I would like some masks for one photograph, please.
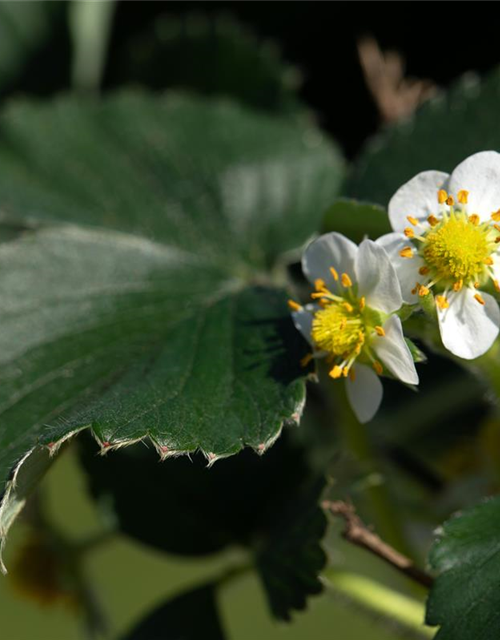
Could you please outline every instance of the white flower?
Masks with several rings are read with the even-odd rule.
[[[418,377],[410,351],[404,339],[400,319],[393,314],[402,306],[401,290],[396,273],[385,250],[370,240],[363,241],[359,247],[339,233],[329,233],[318,238],[307,247],[302,260],[303,272],[315,288],[312,298],[318,302],[303,307],[290,300],[295,324],[314,349],[314,356],[327,357],[332,365],[330,375],[334,378],[345,377],[348,397],[356,416],[362,423],[367,422],[375,415],[382,398],[382,385],[378,376],[386,371],[407,384],[418,384]]]
[[[464,359],[473,359],[485,353],[498,335],[500,323],[500,313],[497,302],[491,295],[482,291],[485,285],[500,291],[500,153],[485,151],[471,156],[456,167],[451,175],[437,171],[427,171],[417,175],[399,189],[389,202],[389,218],[395,232],[381,237],[377,241],[390,255],[399,277],[404,301],[415,304],[421,296],[427,296],[432,288],[436,294],[435,298],[440,331],[443,344],[450,352]]]

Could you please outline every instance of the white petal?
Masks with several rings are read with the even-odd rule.
[[[360,423],[365,423],[371,420],[376,413],[381,403],[383,392],[382,384],[378,376],[370,367],[359,364],[354,365],[355,380],[353,382],[350,378],[346,378],[346,386],[347,396],[354,412]]]
[[[450,177],[449,184],[449,191],[455,196],[461,188],[469,191],[467,212],[479,214],[482,220],[490,219],[491,213],[500,209],[500,154],[494,151],[484,151],[470,156],[455,168]]]
[[[439,189],[446,188],[447,184],[448,174],[438,171],[426,171],[418,174],[402,186],[398,190],[392,198],[389,203],[388,209],[389,217],[392,227],[396,231],[402,231],[409,224],[406,216],[412,216],[420,220],[426,219],[431,213],[435,213],[438,209],[437,193]]]
[[[411,353],[404,339],[401,321],[397,316],[391,316],[384,325],[385,336],[381,337],[375,337],[372,342],[373,348],[379,359],[389,370],[398,379],[407,384],[418,384],[419,379]]]
[[[380,245],[385,249],[394,268],[400,283],[401,291],[403,300],[409,304],[414,304],[418,302],[418,294],[412,294],[411,292],[415,287],[417,281],[422,283],[422,277],[419,273],[419,268],[424,265],[423,259],[419,256],[415,254],[413,258],[402,258],[399,253],[404,247],[412,245],[402,233],[389,233],[377,239],[376,243]]]
[[[302,310],[292,312],[292,318],[295,326],[302,334],[311,346],[313,346],[313,342],[311,336],[312,325],[313,319],[313,313],[306,308],[300,309]]]
[[[358,284],[358,296],[365,296],[367,305],[375,309],[390,313],[399,309],[402,305],[401,289],[397,275],[388,255],[382,246],[366,238],[360,245],[355,262],[355,271]]]
[[[474,298],[475,290],[464,288],[460,292],[448,294],[449,308],[444,310],[438,310],[438,315],[441,338],[445,347],[456,356],[466,359],[474,359],[485,353],[491,346],[498,334],[500,323],[500,312],[497,302],[490,294],[481,293],[486,305],[479,304]]]
[[[317,278],[323,279],[329,289],[336,290],[338,286],[331,274],[330,267],[333,267],[339,274],[346,273],[352,278],[354,277],[354,261],[358,249],[355,243],[354,243],[339,233],[333,232],[321,236],[312,242],[305,251],[302,260],[302,266],[304,274],[313,285]]]

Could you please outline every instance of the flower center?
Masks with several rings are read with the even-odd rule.
[[[435,300],[440,309],[445,309],[449,306],[447,295],[450,287],[456,292],[461,290],[463,286],[474,286],[476,289],[491,279],[496,290],[500,293],[500,284],[496,278],[494,267],[498,267],[500,234],[500,210],[491,213],[490,219],[481,223],[478,213],[467,213],[468,191],[460,190],[457,195],[458,205],[456,207],[454,197],[442,189],[436,194],[440,213],[429,215],[426,222],[418,220],[410,215],[406,217],[413,227],[408,227],[403,231],[406,237],[420,244],[416,252],[424,261],[424,265],[419,268],[419,274],[430,281],[423,283],[417,281],[412,293],[427,296],[434,285],[438,284],[443,294],[436,295]],[[414,246],[406,246],[400,252],[401,257],[411,259],[415,256]],[[486,304],[479,292],[473,296],[480,305]]]
[[[339,293],[332,293],[321,278],[315,281],[315,291],[310,295],[320,308],[314,312],[310,334],[316,348],[328,356],[333,365],[330,374],[333,378],[348,377],[354,380],[354,371],[350,368],[363,350],[362,359],[366,362],[371,362],[378,375],[383,374],[383,365],[375,359],[369,344],[374,336],[385,337],[385,332],[382,326],[388,315],[368,307],[364,297],[357,298],[357,287],[346,272],[340,276],[332,266],[330,272],[339,286]],[[293,300],[288,300],[289,307],[295,312],[304,309]],[[301,362],[303,366],[307,365],[314,356],[309,353]]]
[[[495,243],[491,241],[491,233],[488,225],[478,225],[474,223],[475,218],[470,219],[464,212],[458,212],[446,217],[437,225],[431,228],[424,236],[424,240],[420,249],[420,253],[431,270],[431,276],[433,280],[443,280],[442,284],[451,286],[458,281],[467,284],[483,279],[489,257],[496,247]]]
[[[361,312],[350,304],[344,302],[332,301],[331,303],[316,312],[314,316],[311,335],[314,342],[319,349],[344,360],[358,354],[365,340],[365,327]]]

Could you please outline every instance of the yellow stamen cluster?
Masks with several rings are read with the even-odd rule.
[[[311,334],[314,342],[319,349],[337,357],[344,359],[354,354],[358,354],[365,340],[365,329],[360,310],[355,310],[352,306],[334,301],[323,309],[317,311],[314,317]]]
[[[477,226],[475,222],[460,214],[454,214],[426,234],[421,253],[430,269],[450,283],[460,280],[468,282],[476,278],[477,274],[482,274],[485,265],[489,259],[492,248],[488,238],[489,230]]]
[[[493,258],[500,240],[500,220],[500,210],[491,214],[492,221],[482,222],[478,213],[467,214],[469,191],[463,189],[458,191],[456,199],[458,204],[455,208],[455,198],[441,188],[437,193],[437,202],[439,206],[439,213],[429,215],[427,219],[428,227],[409,216],[407,218],[413,225],[417,221],[419,228],[418,236],[411,227],[403,229],[405,236],[411,240],[411,245],[403,248],[400,252],[401,257],[410,259],[417,255],[424,259],[424,266],[419,268],[419,274],[429,278],[429,282],[417,283],[411,293],[421,296],[428,295],[432,287],[437,284],[444,289],[443,295],[436,296],[436,303],[439,309],[447,309],[449,304],[445,293],[450,289],[458,293],[464,286],[479,288],[490,278],[496,283],[491,267],[495,264]],[[483,298],[478,293],[474,297],[479,304],[484,304]]]
[[[317,351],[326,352],[333,364],[329,374],[334,378],[350,376],[354,380],[354,375],[351,368],[357,357],[363,352],[373,361],[369,347],[370,339],[375,336],[384,337],[385,333],[382,324],[380,315],[367,307],[365,297],[356,297],[356,288],[348,274],[343,272],[339,278],[336,269],[332,268],[331,273],[337,275],[335,279],[343,288],[338,295],[328,290],[323,281],[315,281],[316,291],[310,295],[322,307],[315,312],[312,324],[311,336]]]

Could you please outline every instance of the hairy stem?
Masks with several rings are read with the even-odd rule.
[[[381,559],[414,581],[427,588],[431,587],[433,583],[433,578],[428,574],[414,565],[412,561],[385,542],[376,534],[373,531],[369,530],[356,513],[354,506],[342,501],[324,501],[322,505],[324,509],[335,515],[343,518],[345,522],[345,528],[343,534],[344,539],[367,550]]]

